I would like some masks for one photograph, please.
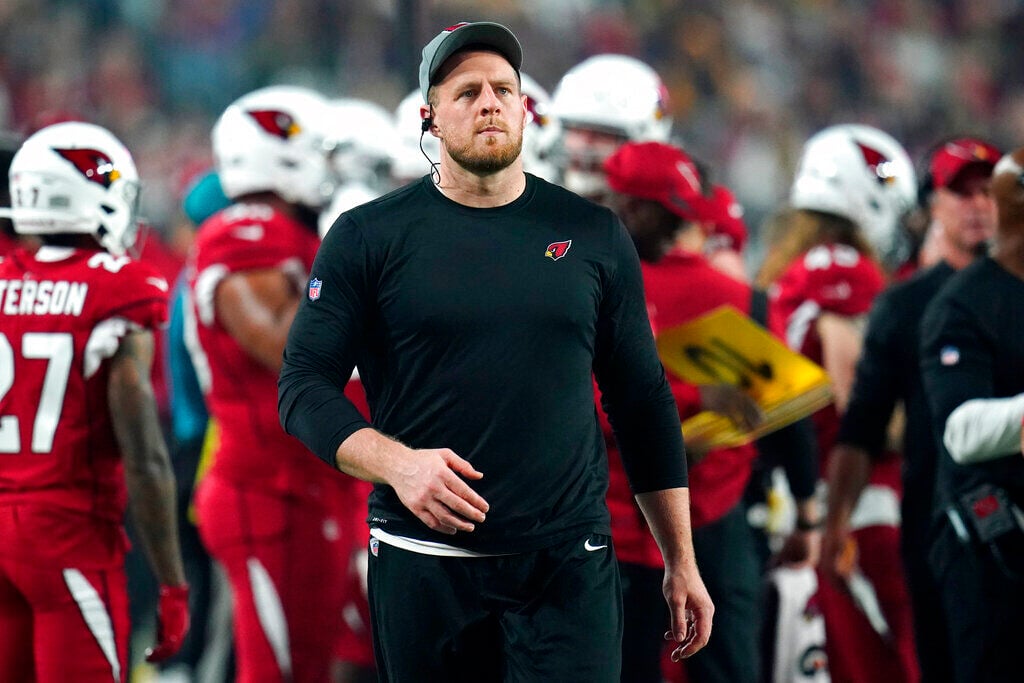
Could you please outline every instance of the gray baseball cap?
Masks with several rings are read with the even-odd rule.
[[[471,45],[478,45],[492,49],[504,56],[518,73],[521,68],[523,56],[520,43],[511,31],[503,25],[491,22],[462,22],[446,28],[424,47],[419,72],[419,83],[423,101],[426,102],[429,88],[434,77],[445,61],[457,51]]]

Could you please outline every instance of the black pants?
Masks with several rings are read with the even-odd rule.
[[[622,649],[622,668],[621,683],[662,683],[661,657],[666,645],[663,635],[670,628],[670,614],[662,589],[664,569],[619,562],[622,586],[624,625]]]
[[[544,681],[617,682],[619,678],[622,613],[619,575],[609,536],[588,535],[534,552],[485,558],[456,558],[425,555],[379,543],[376,556],[369,556],[369,595],[376,660],[381,681]]]
[[[690,683],[758,683],[760,676],[760,642],[762,570],[753,530],[745,519],[745,507],[741,503],[720,519],[692,531],[696,560],[706,587],[715,606],[713,629],[708,645],[685,663]]]
[[[761,564],[754,532],[745,519],[745,506],[740,504],[721,519],[693,531],[696,561],[715,607],[712,637],[705,649],[685,662],[688,678],[693,683],[758,683],[760,670]],[[623,563],[620,567],[623,587],[624,618],[622,683],[661,683],[661,658],[666,642],[663,637],[670,624],[669,611],[662,592],[664,570]]]
[[[1004,570],[1007,565],[1019,572],[1022,568],[1022,547],[1003,548],[1002,566],[985,546],[959,541],[948,523],[933,544],[931,555],[949,630],[954,680],[963,683],[1001,683],[1021,680],[1022,673],[1020,637],[1024,630],[1024,580],[1008,576]]]
[[[915,643],[921,675],[921,683],[950,683],[953,679],[953,670],[945,614],[940,600],[936,599],[938,592],[934,570],[928,560],[928,553],[934,531],[931,515],[930,497],[924,504],[915,500],[913,494],[904,493],[900,539],[901,552],[907,585],[912,607]]]

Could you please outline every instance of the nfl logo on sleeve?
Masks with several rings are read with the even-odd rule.
[[[308,292],[308,297],[310,301],[315,301],[320,298],[323,281],[314,277],[310,280]]]
[[[940,361],[943,366],[953,366],[958,364],[960,360],[960,352],[958,348],[951,345],[947,345],[942,348],[940,352]]]

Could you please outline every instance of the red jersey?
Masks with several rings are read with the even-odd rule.
[[[722,305],[731,305],[745,313],[750,313],[751,287],[717,271],[699,254],[675,251],[654,264],[641,263],[649,318],[655,335],[662,331],[685,323]],[[692,527],[696,528],[717,520],[739,503],[748,480],[756,451],[753,444],[740,447],[714,450],[689,470]],[[609,452],[610,483],[607,497],[617,555],[620,560],[648,566],[661,566],[661,556],[635,504],[607,420],[601,415]],[[667,376],[683,421],[701,411],[699,388],[684,382],[669,372]],[[770,308],[769,327],[777,334],[781,334],[781,321]]]
[[[240,484],[277,492],[301,495],[323,488],[317,483],[324,478],[323,464],[296,439],[286,434],[280,426],[277,408],[277,374],[249,355],[223,327],[215,309],[215,292],[220,283],[233,273],[264,269],[280,269],[293,279],[298,292],[306,292],[308,276],[319,242],[316,232],[265,204],[236,204],[211,216],[199,229],[193,249],[190,294],[199,347],[192,346],[197,373],[207,395],[208,409],[220,428],[220,438],[210,473]]]
[[[0,503],[26,502],[50,504],[119,523],[123,516],[126,499],[120,451],[113,433],[107,395],[109,360],[118,349],[120,340],[132,328],[153,330],[167,321],[168,282],[145,264],[97,250],[44,247],[34,254],[19,248],[0,261],[0,454]]]
[[[863,256],[851,246],[840,244],[816,246],[794,261],[772,287],[771,295],[785,321],[786,340],[789,347],[804,354],[819,364],[823,362],[821,342],[816,330],[816,321],[825,312],[847,317],[867,314],[876,296],[885,288],[885,277],[875,262]],[[838,430],[839,418],[833,405],[829,405],[817,412],[814,416],[821,456],[825,457],[833,444]]]
[[[156,269],[157,273],[173,284],[176,280],[184,264],[183,259],[169,248],[156,230],[149,228],[137,259]],[[161,416],[169,420],[170,407],[169,389],[165,363],[160,360],[154,362],[151,377],[154,393]],[[163,360],[166,356],[166,342],[165,335],[156,335],[154,357]]]
[[[19,245],[18,241],[14,235],[8,234],[5,230],[0,230],[0,256],[5,255],[15,250]]]

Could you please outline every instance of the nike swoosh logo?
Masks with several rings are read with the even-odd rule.
[[[584,542],[584,547],[586,551],[591,552],[607,548],[607,545],[592,545],[589,538]]]

